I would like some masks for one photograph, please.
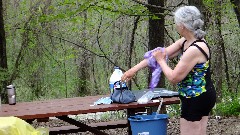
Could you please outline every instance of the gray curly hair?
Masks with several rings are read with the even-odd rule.
[[[201,18],[201,14],[199,10],[194,6],[185,6],[178,8],[174,13],[174,18],[175,22],[177,25],[182,24],[189,30],[193,32],[196,39],[202,39],[206,34],[206,32],[202,30],[202,28],[204,24],[203,20]]]

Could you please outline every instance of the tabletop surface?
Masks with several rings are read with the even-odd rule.
[[[154,100],[156,98],[164,97],[163,98],[175,97],[179,97],[179,93],[175,91],[168,90],[164,88],[155,88],[153,89],[147,89],[137,90],[133,90],[133,92],[136,97],[136,101],[143,95],[149,91],[151,90],[154,94],[154,98],[153,96]]]
[[[24,119],[30,119],[43,118],[59,116],[68,115],[84,114],[89,113],[103,112],[110,111],[126,109],[132,108],[136,108],[148,106],[158,106],[159,104],[158,102],[154,102],[150,101],[146,104],[139,104],[136,102],[131,103],[127,104],[119,104],[115,103],[106,105],[104,104],[98,105],[94,105],[93,107],[93,103],[102,97],[107,97],[110,95],[100,95],[96,96],[92,96],[80,97],[69,98],[57,99],[38,101],[28,102],[24,102],[16,103],[16,105],[1,104],[0,109],[0,117],[15,116]],[[173,104],[177,104],[180,102],[178,97],[172,97],[170,98],[164,98],[163,105]]]

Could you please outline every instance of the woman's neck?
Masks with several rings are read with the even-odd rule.
[[[187,32],[184,37],[188,42],[193,42],[197,40],[194,36],[195,35],[191,32]]]
[[[186,33],[184,36],[184,37],[187,41],[184,46],[184,50],[186,50],[193,42],[197,40],[198,39],[194,37],[194,34],[189,32],[190,33]]]

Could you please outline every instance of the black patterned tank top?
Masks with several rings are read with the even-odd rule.
[[[203,40],[196,40],[188,47],[193,46],[194,46],[198,48],[204,55],[207,59],[207,61],[203,63],[196,64],[186,77],[180,82],[178,84],[179,90],[179,94],[184,97],[189,98],[198,96],[203,93],[207,91],[207,87],[211,86],[208,84],[213,82],[211,82],[210,69],[210,58],[203,49],[196,44],[194,43],[199,42],[203,42],[207,45],[209,49],[209,53],[210,53],[210,49],[207,43]],[[182,48],[182,54],[187,50],[183,50],[186,39],[183,43]]]

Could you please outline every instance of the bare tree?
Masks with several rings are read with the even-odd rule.
[[[3,102],[6,102],[7,96],[6,97],[6,92],[4,92],[4,89],[6,85],[6,76],[5,76],[7,72],[7,63],[6,46],[6,41],[4,25],[3,10],[3,0],[0,0],[0,83],[1,93],[0,97],[1,96],[3,100]]]
[[[240,26],[240,0],[230,0],[233,5],[234,11],[237,17],[238,22],[239,24],[239,28]]]
[[[135,38],[134,38],[137,28],[140,17],[141,16],[139,16],[135,18],[134,22],[134,26],[132,32],[130,46],[129,52],[128,67],[130,68],[132,65],[132,57],[134,46],[134,44]],[[132,84],[130,81],[129,86],[130,90],[132,88]]]
[[[215,59],[214,68],[215,84],[218,97],[221,97],[222,95],[222,86],[223,80],[222,76],[223,66],[223,55],[222,50],[223,52],[224,43],[223,38],[221,34],[222,33],[221,28],[221,9],[222,1],[220,0],[215,0],[214,3],[216,6],[214,8],[214,20],[215,24],[214,24],[216,29],[215,30],[214,35],[215,45],[216,43],[215,50]]]
[[[89,60],[91,59],[88,57],[92,56],[85,50],[84,51],[79,53],[78,58],[77,58],[79,63],[77,63],[78,67],[78,80],[77,87],[78,95],[83,96],[83,95],[87,95],[89,91],[88,90],[87,85],[88,87],[87,82],[88,84],[87,80],[91,80],[89,79],[89,75],[90,77],[88,67],[90,67]],[[83,35],[82,35],[84,40],[87,37],[86,28],[87,13],[84,12],[83,15],[84,16],[84,20],[85,20],[83,25],[84,25]],[[86,46],[86,44],[84,43],[81,45]]]
[[[164,14],[164,9],[162,8],[156,8],[159,7],[164,7],[164,1],[162,0],[148,0],[148,4],[152,5],[154,6],[148,6],[149,11],[154,14],[154,15],[158,17],[158,19],[153,19],[152,16],[149,20],[149,49],[151,50],[157,47],[164,47],[164,29],[165,31],[164,24],[164,17],[163,12]],[[157,86],[158,87],[164,87],[165,82],[162,74],[161,79],[161,80]],[[150,79],[150,74],[149,76],[149,81]],[[158,7],[153,7],[156,6]]]

